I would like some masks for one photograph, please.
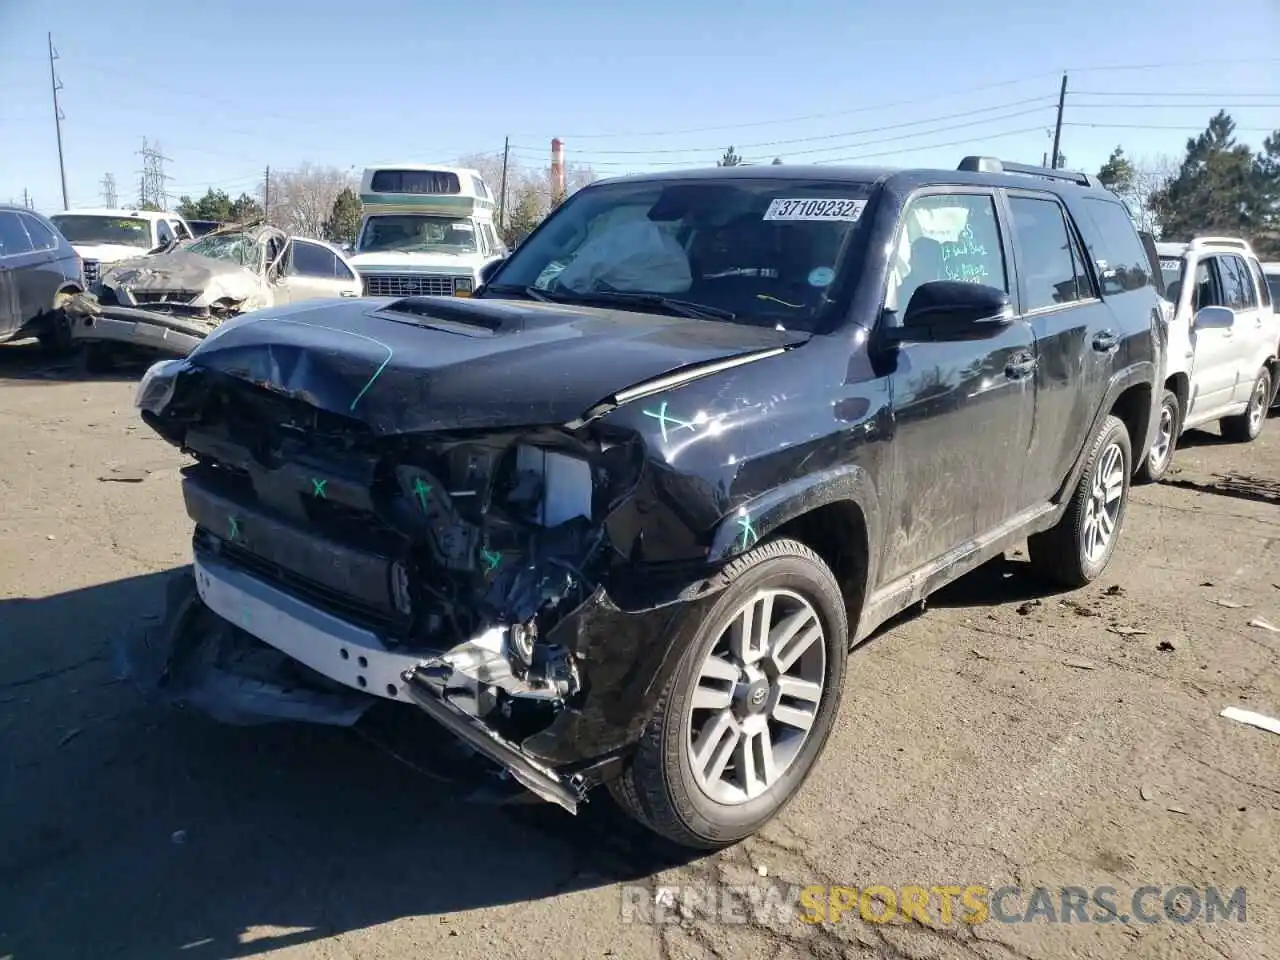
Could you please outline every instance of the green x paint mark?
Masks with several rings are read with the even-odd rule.
[[[427,499],[432,489],[432,487],[424,482],[421,477],[415,478],[415,480],[412,490],[413,494],[418,498],[422,510],[425,514],[427,510]]]
[[[643,410],[644,415],[658,420],[664,443],[668,441],[669,425],[676,429],[685,429],[696,430],[694,422],[684,421],[671,416],[667,414],[668,403],[664,400],[657,411]]]
[[[230,516],[228,519],[228,539],[233,541],[239,539],[241,532],[239,522],[236,517]]]
[[[758,540],[758,536],[752,524],[749,514],[744,514],[738,518],[737,523],[740,529],[741,546],[744,550]]]
[[[481,556],[486,565],[486,573],[491,573],[495,570],[502,560],[502,556],[500,553],[491,551],[487,549],[481,549]]]
[[[326,498],[325,489],[327,483],[327,479],[318,480],[314,478],[311,478],[311,482],[313,486],[313,495],[319,498]]]

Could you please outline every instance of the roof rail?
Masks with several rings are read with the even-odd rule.
[[[1199,250],[1211,246],[1232,248],[1252,254],[1252,250],[1249,244],[1244,240],[1237,238],[1210,236],[1194,237],[1190,242],[1189,249]]]
[[[1081,186],[1102,188],[1103,184],[1098,178],[1090,174],[1019,163],[1002,161],[998,158],[981,156],[966,156],[962,160],[957,169],[961,171],[989,173],[1014,173],[1070,182]]]

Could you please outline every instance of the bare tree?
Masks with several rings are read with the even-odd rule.
[[[535,223],[545,217],[552,207],[552,188],[549,163],[546,168],[533,168],[509,161],[506,180],[508,214],[520,204],[522,223],[536,214]],[[478,170],[496,197],[502,186],[502,153],[468,155],[457,159],[458,165]],[[590,165],[571,163],[566,164],[565,177],[566,197],[599,178]]]
[[[1177,159],[1167,154],[1158,154],[1133,159],[1134,176],[1131,189],[1125,196],[1140,228],[1159,237],[1160,225],[1151,202],[1152,196],[1178,174],[1179,166]]]
[[[292,170],[272,171],[269,194],[270,200],[269,218],[271,223],[292,234],[318,238],[325,236],[325,226],[333,210],[334,202],[343,189],[356,187],[355,178],[349,173],[334,167],[324,167],[307,162]]]

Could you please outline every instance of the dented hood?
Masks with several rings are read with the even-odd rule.
[[[602,400],[637,383],[691,366],[801,343],[807,334],[742,324],[549,303],[453,298],[321,300],[244,315],[223,325],[188,357],[187,365],[229,375],[305,401],[321,409],[362,420],[378,434],[425,431],[526,426],[569,422]]]
[[[140,292],[181,290],[198,291],[243,299],[258,291],[262,281],[247,268],[235,263],[202,256],[180,248],[163,254],[132,259],[115,264],[101,276],[102,284],[114,287],[123,287]]]

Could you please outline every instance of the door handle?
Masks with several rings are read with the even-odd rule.
[[[345,297],[350,297],[354,298],[359,296],[359,294],[352,291],[346,290],[340,291],[340,296]]]
[[[1102,352],[1109,352],[1115,349],[1119,346],[1119,338],[1110,331],[1103,331],[1096,334],[1092,341],[1092,345],[1095,350]]]
[[[1006,367],[1006,376],[1010,379],[1022,379],[1031,375],[1038,366],[1038,359],[1030,354],[1019,354],[1010,359]]]

